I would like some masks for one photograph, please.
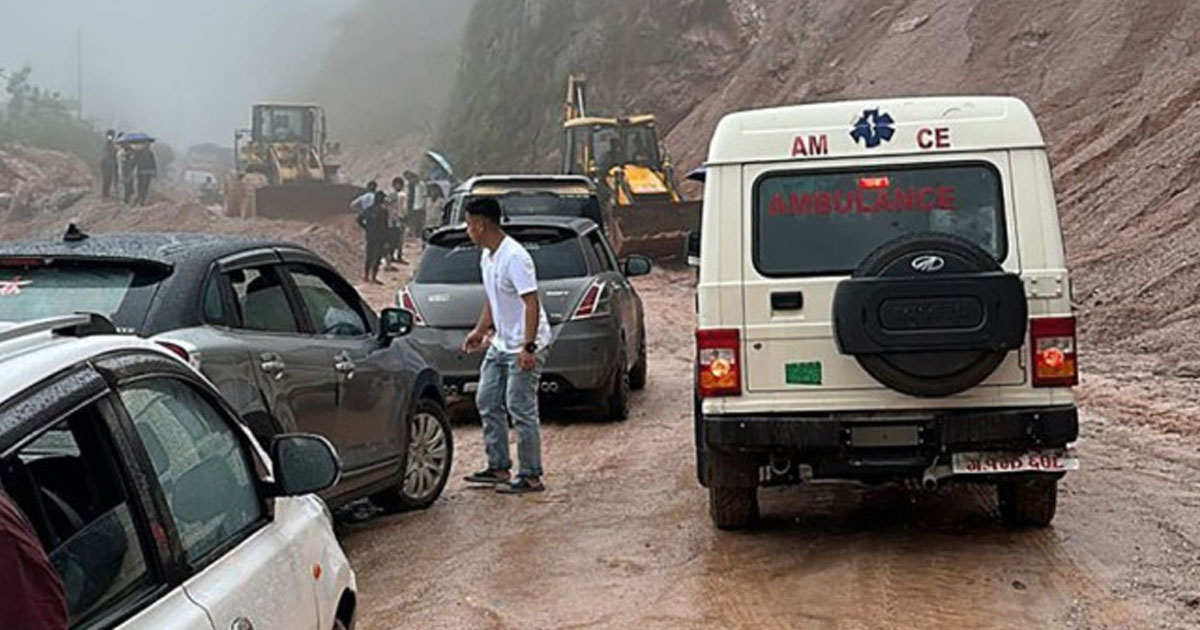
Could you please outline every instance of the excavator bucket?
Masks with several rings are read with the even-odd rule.
[[[349,206],[352,200],[367,190],[354,185],[313,182],[263,186],[254,190],[254,215],[266,218],[311,221],[321,221],[337,215],[347,215],[353,213]]]
[[[614,207],[614,225],[610,231],[611,241],[619,257],[635,254],[648,256],[660,264],[686,264],[683,254],[688,232],[699,230],[702,201],[671,202],[667,200],[655,201],[640,200],[631,205]]]

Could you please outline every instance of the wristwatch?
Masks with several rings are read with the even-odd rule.
[[[531,353],[531,354],[536,352],[538,348],[537,342],[529,342],[524,345],[523,348],[525,351]]]

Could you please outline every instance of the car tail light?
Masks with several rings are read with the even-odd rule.
[[[413,316],[413,323],[418,326],[424,326],[426,322],[418,310],[409,290],[407,289],[401,289],[398,296],[398,303],[399,307],[410,312]]]
[[[45,260],[41,258],[4,258],[0,260],[0,267],[17,267],[24,268],[41,266],[45,264]]]
[[[194,347],[190,348],[178,343],[159,340],[157,343],[196,369],[200,369],[200,354]]]
[[[586,319],[600,316],[607,315],[609,302],[605,298],[605,290],[606,286],[603,281],[594,281],[585,292],[574,312],[572,316],[574,320]]]
[[[741,395],[740,354],[740,335],[737,329],[717,329],[715,330],[700,330],[696,332],[697,354],[697,384],[700,398]]]
[[[1076,330],[1074,317],[1062,317],[1060,318],[1036,318],[1030,320],[1030,345],[1032,357],[1032,383],[1034,387],[1069,387],[1078,384],[1078,372],[1076,346]]]

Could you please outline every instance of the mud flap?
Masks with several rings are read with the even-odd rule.
[[[747,488],[758,487],[760,479],[760,465],[759,458],[752,454],[734,451],[718,450],[706,449],[707,478],[709,487],[728,487]]]

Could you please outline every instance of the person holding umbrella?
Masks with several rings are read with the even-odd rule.
[[[124,186],[124,203],[128,204],[133,200],[135,205],[144,205],[148,196],[151,180],[157,175],[157,162],[149,146],[155,139],[143,133],[125,133],[118,137],[117,144],[121,146],[123,151],[123,158],[121,162],[121,176]],[[135,183],[136,182],[136,199],[133,199]]]

